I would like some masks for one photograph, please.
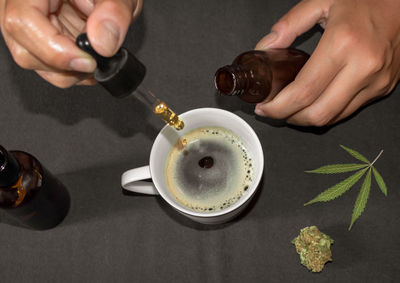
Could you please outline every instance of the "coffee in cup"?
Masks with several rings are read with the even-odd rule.
[[[232,131],[222,127],[200,127],[189,132],[179,139],[176,144],[172,147],[167,158],[165,168],[165,176],[170,192],[176,199],[182,205],[196,212],[209,213],[225,209],[236,203],[247,191],[252,182],[254,172],[252,158],[248,150],[238,136]]]

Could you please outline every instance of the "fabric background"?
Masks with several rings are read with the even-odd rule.
[[[133,97],[120,100],[110,96],[99,86],[58,89],[45,82],[33,72],[20,69],[13,61],[4,43],[0,45],[0,78],[1,82],[0,125],[0,143],[7,148],[23,150],[33,154],[68,187],[72,200],[70,212],[62,224],[49,231],[30,231],[19,226],[4,211],[0,211],[0,282],[395,282],[400,280],[399,258],[400,254],[399,190],[400,120],[400,92],[398,86],[390,96],[360,111],[349,120],[327,129],[300,128],[286,126],[283,122],[255,117],[253,107],[237,99],[218,96],[214,89],[213,76],[217,68],[230,63],[241,52],[252,49],[261,37],[267,33],[274,22],[297,2],[292,0],[155,1],[146,0],[143,14],[131,27],[124,45],[148,66],[144,85],[162,98],[178,113],[201,107],[216,107],[232,111],[248,122],[260,137],[265,155],[264,177],[258,193],[248,210],[235,221],[219,226],[201,226],[179,215],[158,198],[127,193],[120,188],[120,176],[126,169],[147,165],[152,142],[163,125],[145,106]],[[388,185],[388,197],[384,196],[374,181],[366,210],[351,231],[347,230],[360,183],[337,200],[324,204],[302,205],[323,190],[343,179],[345,175],[325,176],[307,174],[303,172],[326,164],[352,162],[352,158],[340,148],[339,143],[355,149],[371,160],[384,148],[384,154],[375,165]],[[302,265],[291,241],[304,226],[316,225],[336,241],[332,248],[333,259],[320,274],[312,274]],[[297,47],[311,54],[323,31],[315,28],[294,42]]]

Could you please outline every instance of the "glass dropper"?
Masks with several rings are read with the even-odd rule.
[[[142,82],[146,72],[146,68],[134,55],[129,53],[127,49],[121,48],[113,57],[104,57],[97,53],[92,47],[89,41],[87,34],[83,33],[76,38],[76,44],[79,48],[92,56],[96,61],[97,67],[94,73],[94,77],[109,93],[115,97],[122,98],[127,96],[135,92],[134,95],[146,105],[151,108],[152,112],[162,119],[164,122],[178,130],[182,130],[184,127],[184,123],[174,111],[164,102],[159,99],[150,91],[143,87],[138,88]]]
[[[155,94],[149,90],[142,90],[145,88],[141,86],[135,92],[137,98],[149,107],[151,108],[152,112],[169,125],[173,127],[177,130],[182,130],[184,127],[184,123],[176,113],[164,102],[157,98]]]

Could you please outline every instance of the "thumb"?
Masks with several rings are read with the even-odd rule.
[[[95,0],[95,5],[93,11],[88,18],[86,29],[89,39],[93,47],[100,55],[109,57],[115,54],[122,44],[126,35],[130,24],[133,19],[141,11],[143,0]]]
[[[254,49],[263,50],[270,48],[286,48],[290,46],[297,37],[312,28],[316,23],[323,22],[327,18],[330,6],[332,1],[310,0],[303,0],[295,6],[277,22],[271,27],[271,32],[260,40]]]

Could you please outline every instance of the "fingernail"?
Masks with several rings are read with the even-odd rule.
[[[96,67],[96,63],[93,59],[85,58],[75,58],[70,61],[70,66],[71,70],[75,71],[82,72],[90,73],[94,71]]]
[[[107,20],[102,22],[97,30],[96,37],[97,44],[101,45],[104,50],[111,55],[112,54],[114,54],[117,50],[119,42],[120,37],[120,33],[118,25],[111,21]]]
[[[256,49],[260,50],[265,49],[276,40],[278,36],[276,32],[273,31],[271,32],[263,38],[262,38],[260,42],[256,47],[255,49]]]

